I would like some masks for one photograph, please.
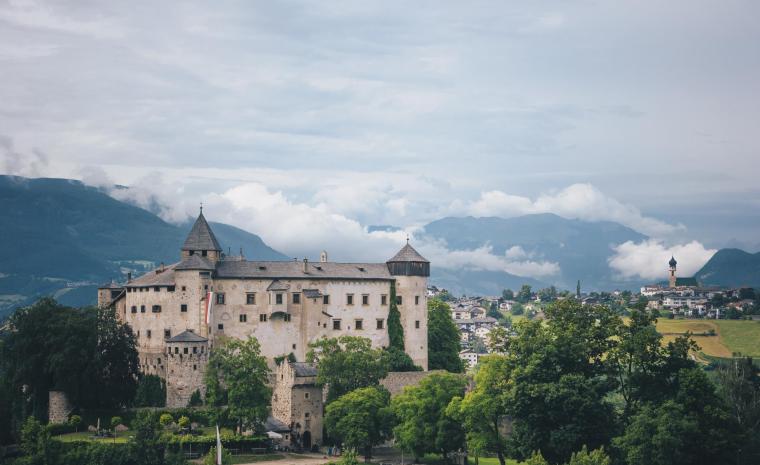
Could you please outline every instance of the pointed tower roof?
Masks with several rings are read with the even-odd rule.
[[[669,262],[669,265],[671,268],[676,266],[677,264],[677,262],[673,256],[671,256],[671,258]]]
[[[392,258],[387,263],[402,262],[414,262],[429,263],[429,261],[423,257],[408,243]]]
[[[185,251],[194,250],[211,250],[221,252],[221,247],[205,218],[201,209],[201,211],[185,241],[185,242],[181,250]]]

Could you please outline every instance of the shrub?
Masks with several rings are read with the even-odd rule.
[[[115,416],[111,418],[110,423],[112,429],[115,429],[118,425],[123,423],[123,419],[119,416]]]
[[[159,422],[162,427],[166,427],[170,425],[174,420],[171,414],[167,413],[162,413],[159,419]]]
[[[209,450],[208,454],[204,457],[203,464],[206,465],[216,465],[216,447],[214,446]],[[230,453],[224,448],[222,448],[222,465],[227,465],[232,464],[232,457]]]
[[[69,425],[77,432],[80,425],[81,425],[82,421],[82,417],[78,415],[72,415],[69,420]]]
[[[69,423],[64,423],[60,424],[48,424],[45,428],[51,436],[56,436],[73,432],[75,428]]]
[[[166,399],[166,390],[165,381],[156,375],[142,375],[139,381],[133,403],[137,407],[164,407]]]
[[[191,424],[191,423],[190,419],[186,416],[181,416],[178,420],[178,424],[180,428],[189,428]]]
[[[191,407],[200,406],[203,404],[201,395],[200,390],[196,389],[192,394],[189,401],[188,406]]]

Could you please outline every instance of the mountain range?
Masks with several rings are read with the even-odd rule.
[[[0,317],[10,309],[27,304],[43,295],[52,295],[68,305],[83,305],[94,303],[97,286],[112,279],[120,280],[128,270],[137,273],[150,269],[160,262],[171,263],[178,261],[179,249],[191,226],[190,222],[180,225],[169,224],[150,212],[115,199],[100,190],[72,180],[58,179],[31,179],[0,175],[0,228],[2,235],[0,242]],[[211,223],[217,237],[225,250],[229,247],[237,253],[241,246],[248,258],[266,260],[284,260],[289,258],[269,247],[257,236],[227,224]]]
[[[0,226],[2,233],[0,244],[0,318],[16,307],[27,304],[44,295],[52,295],[68,305],[94,304],[97,285],[112,280],[122,280],[126,272],[141,273],[161,263],[172,263],[178,260],[179,248],[191,226],[190,222],[179,225],[167,223],[152,212],[115,199],[102,190],[67,179],[31,179],[0,175]],[[432,264],[431,283],[459,294],[495,295],[505,288],[517,289],[524,283],[537,288],[553,284],[561,288],[574,289],[579,279],[584,290],[637,289],[644,281],[620,281],[608,265],[613,246],[628,241],[640,242],[648,237],[615,222],[592,222],[567,219],[551,214],[539,214],[506,219],[494,217],[447,217],[425,225],[418,240],[442,243],[451,251],[463,251],[489,247],[491,254],[503,257],[508,250],[518,247],[525,260],[557,264],[558,273],[539,279],[526,278],[505,272],[467,267],[448,269]],[[736,249],[722,249],[695,276],[704,285],[738,286],[745,285],[760,287],[760,253],[752,254]],[[225,250],[230,248],[235,255],[242,246],[246,258],[264,260],[290,260],[288,256],[269,247],[259,236],[227,224],[211,223],[217,237]],[[392,225],[370,227],[374,230],[397,230]]]

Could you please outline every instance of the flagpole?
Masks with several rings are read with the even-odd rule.
[[[216,453],[217,451],[215,463],[217,465],[222,465],[222,446],[220,438],[219,428],[217,423],[216,428],[216,434],[217,440]]]

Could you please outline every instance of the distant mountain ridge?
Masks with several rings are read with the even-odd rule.
[[[749,253],[739,249],[720,249],[711,258],[695,275],[698,282],[706,286],[747,287],[760,287],[760,253]]]
[[[167,223],[148,211],[112,198],[100,190],[72,180],[43,178],[35,179],[0,175],[0,228],[2,235],[0,242],[0,316],[16,306],[27,304],[42,295],[54,295],[65,303],[78,306],[95,302],[95,286],[111,279],[118,279],[128,270],[139,272],[148,269],[159,262],[172,263],[178,261],[180,248],[191,225],[190,221],[180,226]],[[219,223],[211,223],[217,237],[226,251],[229,247],[236,255],[241,246],[247,258],[265,260],[288,260],[287,256],[269,247],[257,236],[235,227]]]
[[[515,276],[505,272],[483,271],[478,273],[477,281],[468,283],[468,287],[480,293],[501,293],[497,282],[504,282],[503,287],[515,288],[521,284],[544,285],[553,284],[568,289],[574,289],[578,279],[585,290],[624,288],[634,288],[640,285],[639,281],[620,282],[607,262],[613,254],[612,247],[628,241],[638,242],[645,240],[646,236],[620,224],[607,221],[591,222],[564,218],[553,214],[536,214],[511,218],[489,217],[449,217],[434,221],[425,226],[423,235],[432,239],[444,240],[450,250],[472,250],[490,244],[494,255],[503,256],[508,249],[515,246],[521,247],[529,256],[531,260],[554,262],[558,264],[561,271],[557,276],[547,276],[538,280]],[[447,271],[447,277],[441,283],[444,287],[459,277],[466,280],[472,271]],[[437,283],[435,275],[433,281]]]

